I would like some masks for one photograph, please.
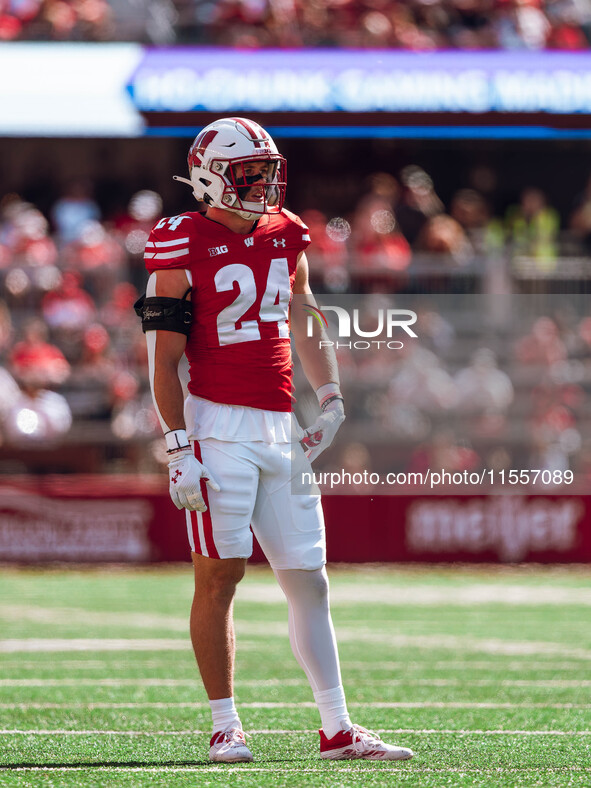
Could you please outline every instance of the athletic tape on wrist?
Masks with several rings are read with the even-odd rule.
[[[186,430],[182,429],[169,431],[165,434],[165,438],[168,452],[172,452],[182,448],[188,448],[190,444],[187,435]]]

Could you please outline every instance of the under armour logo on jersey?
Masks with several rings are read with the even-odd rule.
[[[285,247],[287,241],[283,238],[280,239],[273,239],[273,241],[275,248],[280,247]]]
[[[225,244],[220,246],[214,247],[208,249],[210,256],[214,256],[224,254],[229,252],[228,248]]]
[[[254,243],[254,238],[250,237],[244,240],[245,245],[248,247],[252,247]]]
[[[173,484],[176,484],[177,482],[179,477],[182,476],[182,472],[181,471],[177,469],[171,480]]]

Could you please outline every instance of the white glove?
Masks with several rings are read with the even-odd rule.
[[[332,400],[325,405],[322,413],[313,424],[304,431],[304,437],[300,442],[310,462],[313,462],[324,450],[330,446],[339,428],[345,419],[343,399],[339,397]]]
[[[204,465],[197,460],[191,448],[187,447],[175,451],[168,463],[169,471],[169,485],[170,497],[177,508],[203,512],[208,510],[201,491],[201,479],[205,479],[207,484],[212,490],[219,492],[221,488]]]

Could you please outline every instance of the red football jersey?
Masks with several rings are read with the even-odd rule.
[[[309,231],[297,216],[285,210],[279,214],[263,215],[253,232],[247,235],[238,234],[198,213],[187,213],[157,222],[146,245],[145,260],[148,272],[176,268],[189,269],[192,275],[193,324],[187,342],[186,353],[190,366],[189,392],[210,401],[276,411],[290,411],[292,406],[292,363],[289,334],[289,307],[292,296],[298,255],[310,244]]]

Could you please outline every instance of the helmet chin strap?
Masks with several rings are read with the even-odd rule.
[[[249,220],[254,221],[261,218],[262,214],[258,212],[255,213],[235,208],[231,207],[226,207],[225,209],[233,212],[245,220]]]

